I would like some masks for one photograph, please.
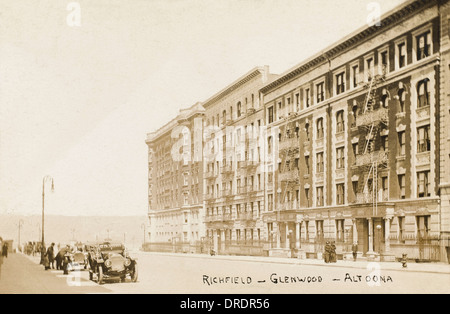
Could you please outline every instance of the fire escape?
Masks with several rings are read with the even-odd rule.
[[[383,169],[387,169],[388,153],[381,144],[381,132],[388,126],[388,109],[384,101],[380,100],[379,94],[380,85],[384,80],[384,74],[369,76],[369,81],[366,85],[367,91],[362,109],[356,119],[356,125],[361,133],[365,134],[364,145],[359,145],[360,150],[356,157],[356,165],[363,177],[358,180],[364,184],[362,185],[358,184],[357,195],[357,203],[373,203],[373,213],[377,215],[378,189],[378,172]]]
[[[288,122],[280,139],[279,145],[279,149],[281,161],[278,177],[281,190],[278,209],[281,210],[292,210],[297,208],[298,204],[296,203],[295,188],[299,183],[299,171],[298,164],[299,146],[298,129],[296,132],[294,122]]]

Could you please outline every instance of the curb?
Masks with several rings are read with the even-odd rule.
[[[255,257],[243,258],[239,256],[230,255],[220,255],[212,256],[208,255],[184,254],[164,252],[148,252],[140,251],[140,253],[178,257],[201,258],[232,261],[241,261],[265,263],[296,265],[301,266],[303,265],[308,266],[331,267],[363,269],[367,269],[367,264],[372,263],[367,261],[364,265],[355,265],[350,262],[347,264],[336,263],[330,264],[309,263],[302,259],[272,260],[274,259]],[[392,271],[403,271],[421,273],[450,274],[450,264],[447,270],[425,269],[420,269],[402,268],[399,262],[398,268],[382,263],[390,263],[388,262],[373,262],[381,264],[381,270]],[[361,263],[364,261],[359,261],[357,263]],[[435,266],[441,266],[440,264]]]

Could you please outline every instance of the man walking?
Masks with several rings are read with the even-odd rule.
[[[354,242],[352,246],[353,261],[354,260],[355,262],[357,258],[357,254],[358,248],[357,242]]]
[[[50,247],[49,247],[47,251],[47,255],[49,263],[49,268],[54,269],[54,249],[55,243],[52,243]]]
[[[4,242],[2,248],[2,256],[6,258],[8,257],[8,246],[6,242]]]

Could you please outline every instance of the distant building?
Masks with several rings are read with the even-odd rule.
[[[198,125],[201,129],[203,121],[204,109],[199,102],[187,109],[181,110],[178,116],[158,130],[147,135],[146,143],[148,147],[148,171],[149,191],[148,195],[149,209],[149,227],[148,234],[150,243],[190,243],[194,244],[200,242],[205,235],[203,196],[203,169],[202,158],[194,158],[196,153],[193,147],[196,140],[199,145],[197,150],[201,155],[202,147],[202,139],[197,140],[194,135],[194,128]]]

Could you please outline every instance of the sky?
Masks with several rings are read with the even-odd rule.
[[[146,134],[162,126],[176,116],[179,110],[205,100],[256,66],[269,65],[272,73],[282,73],[367,23],[368,16],[374,12],[372,3],[377,4],[381,14],[400,4],[405,0],[370,1],[366,0],[220,0],[97,0],[93,1],[35,0],[0,0],[0,214],[40,214],[42,210],[42,184],[44,176],[49,175],[54,179],[54,192],[49,182],[45,184],[45,211],[49,214],[72,215],[141,215],[147,213],[147,157]]]

